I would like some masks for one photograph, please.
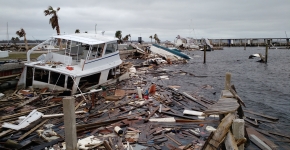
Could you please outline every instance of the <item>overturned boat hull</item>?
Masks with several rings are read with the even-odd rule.
[[[156,44],[152,44],[151,49],[150,47],[150,51],[153,51],[151,52],[164,56],[162,57],[167,57],[168,55],[177,57],[181,59],[191,59],[191,57],[181,52],[180,50],[176,49],[170,49]]]

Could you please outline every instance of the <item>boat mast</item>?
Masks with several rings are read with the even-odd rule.
[[[6,36],[7,40],[7,44],[9,44],[9,39],[8,26],[8,21],[7,24],[7,32]]]

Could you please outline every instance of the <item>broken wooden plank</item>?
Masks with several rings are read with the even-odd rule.
[[[248,127],[247,129],[246,127],[246,131],[247,131],[249,135],[251,134],[256,136],[257,137],[262,141],[266,143],[267,145],[273,149],[277,149],[278,147],[278,145],[277,145],[267,138],[258,132],[253,128],[252,127]]]
[[[246,107],[243,101],[237,94],[229,84],[227,84],[227,85],[229,89],[228,89],[238,101],[238,102],[244,106],[245,107]]]
[[[258,113],[248,110],[244,110],[244,112],[246,112],[256,115],[266,118],[272,120],[278,121],[280,119],[272,116],[271,116]]]
[[[285,135],[280,133],[269,131],[268,130],[269,133],[275,135],[283,137],[288,138],[290,139],[290,136]]]
[[[150,118],[150,117],[154,115],[156,111],[161,107],[159,106],[158,106],[151,112],[150,113],[146,119],[143,121],[147,122]]]
[[[22,140],[23,139],[37,129],[49,120],[47,119],[43,121],[39,124],[24,134],[19,138],[18,139],[18,140]]]
[[[232,124],[232,122],[235,117],[234,113],[229,113],[224,117],[219,125],[216,130],[217,131],[214,131],[212,138],[208,138],[207,141],[208,141],[207,144],[203,146],[203,150],[216,150],[220,145],[224,139]]]
[[[227,150],[238,150],[237,144],[234,137],[233,136],[230,130],[227,134],[226,138],[225,139],[225,145]]]
[[[268,145],[261,140],[256,136],[252,134],[249,134],[250,140],[260,148],[263,150],[272,150]]]
[[[236,99],[232,98],[221,98],[217,101],[218,102],[210,106],[207,110],[203,111],[203,113],[207,115],[216,114],[225,114],[229,113],[234,112],[237,110],[240,105],[238,104]]]

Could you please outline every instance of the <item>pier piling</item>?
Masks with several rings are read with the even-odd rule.
[[[246,50],[246,40],[245,38],[244,50]]]
[[[73,150],[77,150],[77,142],[76,127],[75,110],[75,99],[72,97],[65,97],[63,100],[63,107],[64,117],[65,135],[66,149]]]
[[[207,45],[204,45],[204,62],[202,63],[206,63],[206,51]]]

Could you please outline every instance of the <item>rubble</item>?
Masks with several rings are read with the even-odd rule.
[[[133,65],[129,63],[125,63],[122,72],[127,69],[129,79],[118,80],[95,87],[88,88],[84,90],[85,92],[74,95],[75,101],[77,141],[77,149],[117,149],[121,150],[128,149],[186,149],[190,150],[211,149],[221,148],[224,143],[227,147],[235,149],[250,140],[259,146],[275,149],[277,146],[258,132],[290,138],[280,133],[257,130],[251,127],[247,122],[252,121],[258,125],[262,122],[276,122],[278,118],[260,114],[253,112],[252,114],[263,116],[265,119],[256,119],[239,115],[244,113],[242,107],[246,106],[235,90],[228,85],[229,89],[221,91],[221,96],[218,101],[214,101],[200,98],[198,95],[177,90],[178,86],[168,86],[161,81],[170,78],[169,71],[160,70],[153,68],[157,65],[168,65],[160,63],[155,64],[149,63],[149,67],[143,64],[146,67],[132,67]],[[45,88],[44,89],[30,88],[30,90],[16,90],[14,93],[6,95],[0,100],[1,112],[0,145],[0,149],[65,149],[64,119],[63,116],[62,101],[65,96],[61,96],[64,91],[51,91]],[[239,118],[246,120],[246,129],[249,135],[237,140],[235,133],[232,128],[234,120]],[[206,90],[212,88],[209,84],[200,88]],[[17,123],[19,116],[23,121],[14,126],[10,123]],[[248,110],[244,112],[252,112]],[[21,117],[27,115],[27,117]]]

